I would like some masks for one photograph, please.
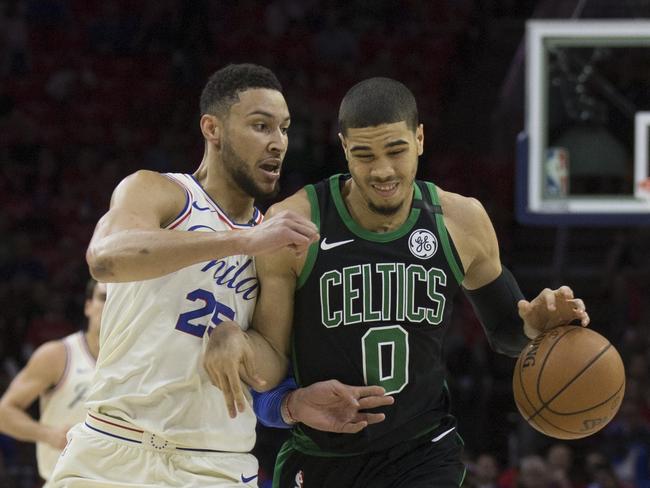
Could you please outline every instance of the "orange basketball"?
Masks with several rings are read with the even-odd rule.
[[[522,350],[515,367],[513,378],[514,397],[519,411],[532,427],[548,436],[560,439],[576,439],[588,436],[600,430],[614,417],[620,406],[625,391],[625,375],[623,363],[618,352],[608,340],[593,330],[576,326],[562,326],[550,330],[534,339]]]

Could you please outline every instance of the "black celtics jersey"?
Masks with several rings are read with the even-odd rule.
[[[321,241],[312,245],[297,284],[294,315],[293,342],[293,367],[299,386],[305,386],[322,380],[335,379],[350,385],[380,385],[395,398],[395,404],[377,410],[386,413],[386,419],[354,435],[326,433],[301,425],[293,430],[293,441],[296,448],[311,455],[343,455],[384,449],[432,430],[449,416],[443,357],[443,338],[449,325],[453,298],[463,277],[461,264],[444,224],[435,185],[427,182],[416,181],[412,209],[401,228],[385,233],[367,231],[351,218],[341,195],[341,186],[349,175],[336,175],[306,189],[311,205],[312,220],[320,229]]]

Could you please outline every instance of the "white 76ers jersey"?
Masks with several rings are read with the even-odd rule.
[[[86,415],[86,409],[84,403],[95,367],[95,359],[89,349],[83,332],[77,332],[62,339],[66,352],[66,363],[64,373],[56,386],[51,390],[44,393],[40,396],[40,423],[61,429],[68,428],[84,420]],[[48,480],[61,452],[48,444],[38,442],[36,446],[37,463],[40,476]]]
[[[120,418],[175,443],[190,447],[236,452],[249,452],[254,445],[256,418],[250,406],[234,419],[229,418],[221,391],[210,383],[202,364],[202,358],[211,330],[225,320],[234,320],[244,329],[248,328],[254,310],[258,290],[254,259],[245,255],[235,255],[193,265],[159,278],[137,282],[108,284],[107,300],[103,311],[99,357],[87,404],[90,410]],[[240,225],[233,223],[190,174],[166,174],[186,190],[186,206],[167,229],[197,232],[236,231],[261,222],[262,216],[256,208],[251,225]]]

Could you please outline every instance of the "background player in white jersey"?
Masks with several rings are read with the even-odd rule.
[[[201,361],[209,343],[210,331],[224,321],[236,320],[245,330],[251,318],[258,290],[253,256],[289,247],[300,255],[319,237],[315,225],[308,219],[289,211],[264,224],[253,200],[275,195],[286,148],[290,115],[278,81],[272,71],[254,64],[229,65],[212,75],[202,91],[200,128],[206,144],[203,158],[195,174],[162,174],[141,170],[123,180],[113,192],[110,209],[98,222],[86,255],[93,277],[109,283],[96,373],[88,397],[89,412],[85,422],[71,430],[68,443],[54,471],[54,487],[256,486],[257,462],[249,453],[255,442],[255,415],[247,402],[239,416],[227,411],[221,390],[211,384]],[[272,386],[283,378],[247,378],[252,384]]]
[[[45,343],[34,352],[25,368],[16,376],[0,400],[0,431],[22,441],[36,442],[39,474],[43,479],[48,480],[60,453],[66,443],[66,434],[70,427],[84,420],[86,414],[85,399],[94,370],[99,347],[99,335],[102,312],[106,296],[106,285],[90,280],[87,286],[84,312],[87,319],[85,330],[70,335],[62,339]],[[35,420],[25,411],[37,397],[40,401],[40,420]]]

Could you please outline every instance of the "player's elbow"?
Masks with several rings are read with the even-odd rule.
[[[113,258],[106,252],[97,246],[91,243],[86,252],[86,259],[89,269],[90,274],[92,278],[99,282],[110,282],[113,277],[114,279],[113,264]]]

